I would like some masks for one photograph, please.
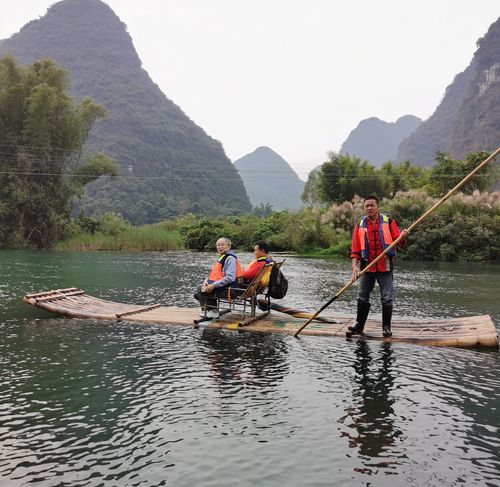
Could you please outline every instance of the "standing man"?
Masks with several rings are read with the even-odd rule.
[[[364,199],[364,216],[355,227],[352,236],[352,249],[351,253],[352,269],[352,281],[359,277],[359,273],[402,234],[404,239],[410,234],[407,230],[400,231],[395,221],[387,215],[379,213],[379,199],[375,196],[369,196]],[[374,288],[375,282],[379,284],[382,306],[382,321],[383,337],[392,337],[391,326],[394,294],[393,283],[393,271],[396,252],[394,247],[387,254],[365,273],[360,278],[358,295],[356,325],[347,327],[351,335],[362,334],[370,309],[370,295]]]
[[[239,262],[236,256],[231,250],[231,242],[228,238],[222,237],[216,241],[216,248],[219,254],[217,261],[214,264],[207,279],[199,286],[194,297],[200,301],[200,306],[204,312],[200,316],[211,318],[219,318],[219,313],[217,306],[217,297],[227,297],[231,292],[231,288],[237,287],[239,281],[242,277],[242,270]]]

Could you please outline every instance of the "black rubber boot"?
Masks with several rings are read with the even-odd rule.
[[[359,335],[363,334],[364,327],[370,310],[371,304],[363,301],[358,300],[357,305],[357,311],[356,324],[353,326],[348,326],[348,330],[347,335],[350,336],[355,335]]]
[[[387,338],[392,336],[391,328],[391,324],[393,307],[392,305],[383,305],[382,308],[382,320],[383,336]]]

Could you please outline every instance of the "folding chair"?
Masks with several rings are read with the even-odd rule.
[[[273,266],[281,267],[284,261],[280,262],[273,261],[264,265],[246,288],[232,288],[233,292],[237,293],[236,297],[232,297],[228,291],[228,296],[224,298],[218,298],[218,304],[221,315],[235,310],[238,308],[242,309],[242,320],[238,325],[243,326],[251,323],[268,315],[270,311],[271,305],[270,296],[268,292],[268,287]],[[267,310],[257,316],[256,312],[259,303]],[[248,307],[249,309],[249,317],[246,318]],[[259,295],[263,296],[258,300]]]

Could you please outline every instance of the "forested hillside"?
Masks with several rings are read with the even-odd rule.
[[[457,75],[452,84],[447,87],[443,99],[431,117],[423,122],[409,137],[402,141],[397,150],[397,161],[402,162],[406,160],[410,160],[423,166],[428,167],[434,165],[435,161],[435,156],[437,151],[446,151],[448,147],[448,141],[456,119],[459,108],[463,102],[465,90],[472,80],[474,67],[472,63],[465,71]]]
[[[478,49],[474,56],[474,78],[465,91],[464,99],[457,114],[456,120],[449,141],[448,150],[454,157],[462,157],[467,153],[479,150],[492,150],[499,146],[500,142],[500,17],[495,23],[491,25],[486,35],[478,41]]]
[[[494,150],[500,143],[500,18],[489,29],[486,35],[478,41],[478,48],[470,64],[465,71],[457,75],[451,85],[447,88],[442,101],[430,118],[422,123],[420,127],[398,147],[398,161],[408,160],[426,166],[434,165],[436,151],[447,151],[454,157],[460,158],[471,152],[482,150]]]
[[[143,68],[125,26],[108,6],[99,0],[65,0],[52,6],[45,16],[24,26],[21,31],[0,44],[0,57],[10,53],[24,64],[43,58],[50,58],[69,72],[70,92],[78,101],[88,96],[106,108],[107,117],[95,124],[85,147],[90,153],[97,150],[113,157],[120,168],[120,176],[115,179],[102,179],[91,184],[79,205],[88,215],[113,210],[134,223],[144,223],[190,211],[200,214],[233,213],[250,210],[250,204],[240,177],[219,142],[210,137],[183,113],[181,109],[165,96]],[[230,179],[231,191],[226,190]],[[217,176],[223,173],[225,181]]]

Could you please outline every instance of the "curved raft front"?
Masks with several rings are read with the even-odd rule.
[[[75,288],[66,288],[57,290],[28,294],[22,299],[26,303],[59,315],[75,318],[84,318],[115,321],[127,321],[147,323],[192,326],[198,317],[199,308],[189,308],[169,307],[158,305],[133,305],[104,300],[88,295],[82,290]],[[367,320],[363,338],[434,346],[495,348],[499,346],[497,331],[489,315],[434,320],[394,320],[392,325],[393,337],[383,339],[380,324],[377,320]],[[203,326],[249,332],[294,334],[299,327],[304,323],[304,319],[291,317],[280,313],[272,313],[244,327],[239,326],[242,319],[241,313],[232,312],[210,322]],[[332,336],[345,338],[347,327],[354,322],[353,316],[339,316],[332,317],[337,323],[312,322],[300,335]]]

